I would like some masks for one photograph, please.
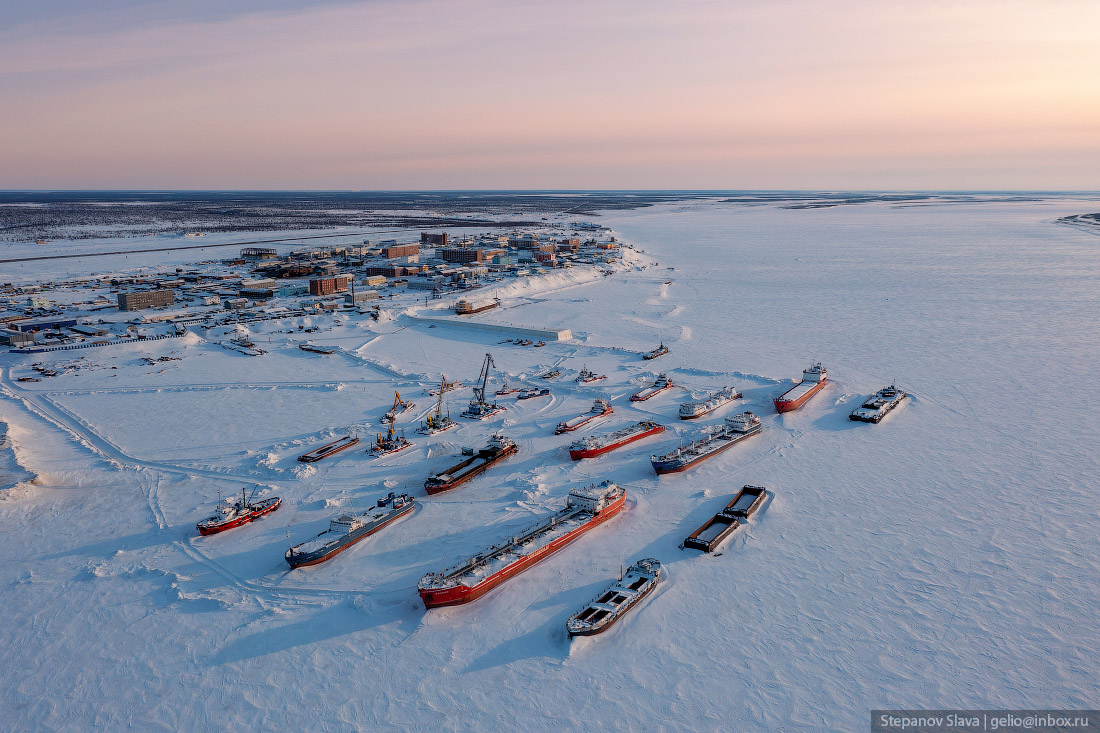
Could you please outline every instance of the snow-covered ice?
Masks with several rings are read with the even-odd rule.
[[[327,357],[302,352],[277,320],[255,326],[249,337],[268,354],[248,358],[198,336],[88,350],[89,366],[35,383],[18,383],[34,355],[3,355],[1,419],[9,424],[11,489],[0,489],[0,529],[11,560],[0,568],[1,629],[0,719],[8,729],[303,729],[614,729],[863,730],[872,708],[1092,708],[1100,692],[1100,505],[1096,500],[1100,417],[1090,397],[1100,350],[1100,237],[1053,220],[1097,209],[1096,200],[1040,197],[1032,201],[787,208],[706,201],[613,212],[600,220],[645,253],[612,277],[563,274],[516,283],[484,321],[572,331],[574,339],[538,349],[499,343],[499,334],[418,322],[406,313],[378,323],[346,315],[312,338],[341,350]],[[570,489],[608,478],[628,489],[623,513],[469,606],[424,611],[416,581],[508,537],[556,509]],[[678,403],[729,384],[745,394],[735,407],[762,415],[765,431],[687,473],[655,477],[647,459],[724,414],[681,425]],[[512,384],[551,387],[550,400],[497,399],[507,411],[432,437],[413,435],[442,373],[471,385],[487,351]],[[564,622],[635,560],[656,557],[670,571],[665,586],[606,638],[569,642]],[[414,493],[419,510],[325,564],[288,572],[283,551],[320,533],[337,514],[364,510],[388,490]],[[666,434],[591,460],[572,462],[556,423],[587,411],[597,396],[613,401],[601,432],[651,418],[668,426]],[[401,419],[415,448],[375,459],[358,447],[306,467],[294,457],[356,429],[368,444],[396,389],[418,405]],[[422,481],[498,429],[518,443],[520,453],[452,492],[425,499]],[[744,484],[767,486],[773,497],[711,557],[678,546]],[[282,509],[241,529],[199,538],[194,523],[244,484],[283,498]],[[769,405],[813,359],[828,366],[830,383],[800,411],[777,416]],[[881,425],[854,424],[847,416],[868,395],[892,382],[912,395]],[[642,403],[628,399],[664,371],[678,386]],[[573,381],[584,366],[609,378],[587,386]],[[456,417],[471,393],[461,389],[444,399]],[[653,362],[639,357],[663,340],[672,352]],[[563,373],[547,383],[536,378],[550,367]]]

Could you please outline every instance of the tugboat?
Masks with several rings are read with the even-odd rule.
[[[508,385],[506,378],[501,388],[494,393],[498,396],[502,396],[513,393],[520,392],[521,388]]]
[[[534,344],[534,347],[542,347],[546,346],[546,342],[542,340],[540,340]]]
[[[675,386],[665,373],[660,373],[654,383],[633,394],[630,398],[631,401],[645,401]]]
[[[411,402],[403,400],[398,392],[395,391],[395,399],[392,407],[379,421],[383,423],[390,423],[395,422],[397,416],[406,412],[413,408],[415,404]]]
[[[505,410],[505,406],[487,402],[485,398],[490,367],[495,367],[491,355],[487,353],[483,363],[478,385],[473,387],[474,395],[465,411],[460,414],[463,418],[482,420]]]
[[[350,434],[339,439],[308,452],[302,455],[298,456],[297,461],[309,463],[316,462],[356,445],[360,442],[358,437]]]
[[[898,406],[906,398],[907,394],[892,384],[883,388],[863,402],[861,406],[851,413],[850,420],[877,424],[890,412]]]
[[[453,567],[425,575],[418,584],[418,590],[426,608],[464,604],[475,600],[507,580],[552,555],[588,531],[611,518],[621,510],[625,501],[625,489],[609,481],[604,481],[598,486],[572,490],[567,499],[566,507],[533,527],[517,534]]]
[[[820,363],[814,363],[807,369],[803,371],[803,380],[780,396],[774,399],[774,404],[778,413],[783,413],[796,410],[803,406],[809,399],[823,389],[827,382],[827,369]]]
[[[494,434],[490,439],[486,447],[477,452],[471,457],[427,479],[425,483],[425,490],[429,495],[439,493],[455,488],[483,472],[494,464],[516,453],[518,449],[514,441],[499,434]]]
[[[682,403],[679,409],[679,418],[683,420],[697,419],[710,413],[722,406],[742,397],[742,394],[729,385],[720,390],[706,396],[700,400],[695,400]]]
[[[247,499],[245,495],[246,489],[242,489],[242,494],[240,500],[232,501],[228,499],[222,499],[220,495],[215,514],[197,523],[197,528],[202,536],[213,534],[249,523],[278,509],[281,505],[281,497],[270,497],[254,503],[252,501],[258,486]]]
[[[517,396],[517,400],[524,400],[551,394],[549,388],[525,388],[521,390]]]
[[[612,585],[583,609],[569,618],[566,625],[569,637],[597,635],[607,630],[655,589],[662,578],[663,570],[659,561],[651,557],[634,563],[620,580]]]
[[[391,491],[387,496],[379,500],[374,508],[358,514],[345,514],[330,520],[329,528],[312,539],[288,549],[284,556],[291,568],[316,565],[333,557],[400,518],[411,513],[415,506],[415,501],[407,494],[397,495]]]
[[[661,425],[652,421],[642,421],[604,436],[590,436],[576,440],[570,446],[570,456],[572,460],[579,460],[598,456],[643,438],[663,432],[665,428]]]
[[[444,416],[442,406],[442,397],[445,390],[445,376],[444,383],[441,387],[438,393],[436,406],[422,421],[420,426],[417,430],[418,434],[431,435],[457,427],[457,422],[450,418],[449,412]]]
[[[574,431],[588,424],[601,417],[613,413],[612,407],[608,401],[601,398],[595,400],[593,405],[589,412],[558,424],[555,430],[555,434],[560,434]]]
[[[580,383],[589,383],[601,380],[606,379],[606,375],[598,375],[587,369],[586,364],[579,374],[576,381]]]
[[[669,349],[664,345],[662,341],[658,347],[642,355],[644,360],[651,360],[669,353]]]
[[[718,430],[709,433],[685,446],[682,445],[666,455],[658,456],[651,456],[651,462],[657,475],[684,471],[724,451],[739,442],[762,431],[762,424],[759,417],[750,412],[746,412],[725,418],[724,423]]]
[[[368,452],[377,457],[391,454],[402,451],[412,446],[412,443],[405,438],[403,430],[399,436],[395,431],[393,423],[391,422],[387,432],[376,434],[376,438]]]

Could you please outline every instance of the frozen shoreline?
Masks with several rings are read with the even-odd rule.
[[[660,264],[554,290],[507,293],[529,304],[484,318],[568,325],[580,338],[539,348],[500,344],[498,336],[403,322],[375,327],[351,319],[323,334],[356,357],[304,355],[277,321],[252,329],[269,353],[256,359],[235,355],[198,338],[99,349],[91,367],[29,385],[12,382],[33,357],[5,357],[0,415],[19,438],[19,458],[49,486],[0,503],[0,525],[17,561],[0,568],[0,595],[12,616],[0,635],[9,663],[25,672],[0,683],[0,717],[14,725],[205,728],[436,726],[447,728],[624,726],[640,730],[662,719],[705,730],[735,718],[748,729],[854,729],[866,724],[867,709],[886,706],[1089,707],[1099,692],[1100,627],[1092,611],[1100,601],[1100,521],[1095,506],[1096,458],[1081,446],[1100,440],[1100,416],[1064,389],[1089,378],[1100,353],[1095,295],[1100,289],[1095,236],[1052,221],[1086,209],[1079,200],[895,207],[886,204],[808,209],[679,203],[605,215],[604,222]],[[502,530],[551,511],[570,487],[607,478],[628,487],[631,505],[608,526],[467,607],[424,612],[414,589],[422,575],[498,541]],[[352,449],[296,473],[295,456],[353,427],[369,438],[397,388],[419,404],[402,425],[415,426],[441,373],[470,385],[486,350],[513,382],[551,388],[551,398],[516,402],[487,424],[470,421],[381,460]],[[765,433],[684,474],[655,478],[647,460],[699,426],[675,419],[679,402],[728,382],[745,395],[703,422],[750,409],[764,417]],[[421,511],[320,566],[287,574],[282,551],[315,535],[339,512],[363,510],[383,492],[409,490]],[[657,557],[671,572],[665,587],[607,637],[569,644],[563,622],[639,557]],[[572,462],[554,424],[587,409],[598,395],[613,399],[608,428],[657,418],[669,433],[591,460]],[[745,483],[767,486],[774,495],[766,511],[731,536],[718,558],[683,552],[677,544]],[[521,452],[456,492],[422,501],[424,476],[502,427]],[[280,511],[237,531],[196,539],[193,525],[212,506],[217,488],[238,492],[242,483],[263,485],[286,502]],[[829,367],[830,384],[799,411],[778,417],[768,405],[812,358]],[[851,423],[847,417],[858,401],[895,379],[913,398],[880,426]],[[629,403],[629,395],[664,370],[679,386],[645,402]],[[582,364],[609,378],[590,386],[572,382]],[[661,340],[673,351],[652,362],[637,355]],[[468,388],[446,396],[455,415],[471,395]],[[400,377],[365,368],[364,358],[387,364]],[[170,355],[181,360],[147,365],[138,357]],[[555,381],[536,379],[551,366],[564,371]],[[365,678],[380,695],[357,695]]]

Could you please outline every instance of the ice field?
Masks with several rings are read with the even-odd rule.
[[[328,357],[300,351],[278,320],[255,325],[251,337],[270,353],[255,359],[221,348],[195,332],[179,339],[87,350],[84,368],[36,383],[17,382],[33,360],[73,361],[72,353],[0,356],[1,415],[11,442],[0,465],[13,488],[0,491],[0,532],[10,560],[1,567],[0,721],[6,729],[266,730],[513,729],[863,730],[873,708],[1092,708],[1100,692],[1100,457],[1100,416],[1093,397],[1100,351],[1100,236],[1054,220],[1100,209],[1097,198],[1048,196],[900,205],[884,201],[810,209],[700,201],[608,213],[598,219],[635,248],[627,267],[606,278],[560,272],[507,288],[510,307],[484,314],[484,321],[571,329],[574,339],[537,348],[500,344],[501,335],[417,322],[404,312],[389,320],[319,317],[314,341],[341,349]],[[471,605],[425,611],[415,589],[422,575],[476,553],[559,509],[569,488],[607,479],[627,487],[627,505],[621,514]],[[490,383],[551,387],[552,395],[519,402],[502,395],[508,411],[428,438],[412,434],[442,373],[471,385],[487,351],[498,365]],[[283,550],[316,535],[342,509],[364,509],[388,491],[410,491],[420,504],[413,514],[318,567],[287,570]],[[639,558],[659,558],[668,578],[606,635],[569,641],[564,622]],[[655,477],[648,458],[746,408],[763,416],[764,432],[685,473]],[[596,397],[610,398],[615,412],[582,435],[655,418],[669,430],[596,459],[572,462],[555,424],[587,411]],[[307,467],[294,457],[350,430],[372,436],[396,389],[417,406],[401,419],[415,448],[377,459],[356,448]],[[714,556],[679,548],[680,543],[746,484],[766,485],[773,496]],[[520,452],[458,489],[427,498],[426,475],[456,462],[461,446],[481,446],[494,429],[516,440]],[[194,530],[218,499],[246,487],[283,498],[283,509],[248,526],[205,538]],[[799,411],[777,416],[770,400],[796,381],[813,359],[827,365],[830,384]],[[877,426],[847,420],[863,398],[894,381],[912,396]],[[745,397],[697,422],[676,420],[678,403],[730,384]],[[679,387],[642,403],[628,398],[665,371]],[[0,279],[49,275],[49,263],[0,266]],[[445,396],[454,418],[471,396],[468,387]],[[608,379],[581,385],[572,379],[584,365]],[[672,352],[651,362],[638,355],[663,341]],[[56,278],[79,271],[81,260],[63,260]],[[536,378],[550,367],[563,370],[552,382]],[[152,366],[140,357],[178,357]]]

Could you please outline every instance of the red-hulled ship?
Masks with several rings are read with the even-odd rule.
[[[215,514],[197,523],[197,528],[202,535],[209,535],[243,525],[278,509],[281,505],[281,497],[272,497],[253,503],[251,497],[246,498],[244,489],[242,490],[241,500],[219,499]]]
[[[418,590],[426,608],[464,604],[475,600],[502,583],[550,556],[596,526],[608,520],[623,508],[626,490],[613,483],[605,481],[598,486],[572,490],[569,494],[566,507],[542,522],[490,548],[458,565],[438,573],[429,573],[418,583]]]
[[[803,372],[803,380],[780,396],[774,399],[774,404],[778,413],[783,413],[799,409],[814,395],[823,389],[827,382],[827,369],[820,363],[815,363]]]
[[[570,456],[574,461],[598,456],[640,439],[663,432],[665,428],[661,425],[652,421],[642,421],[604,436],[589,436],[573,442],[570,447]]]

